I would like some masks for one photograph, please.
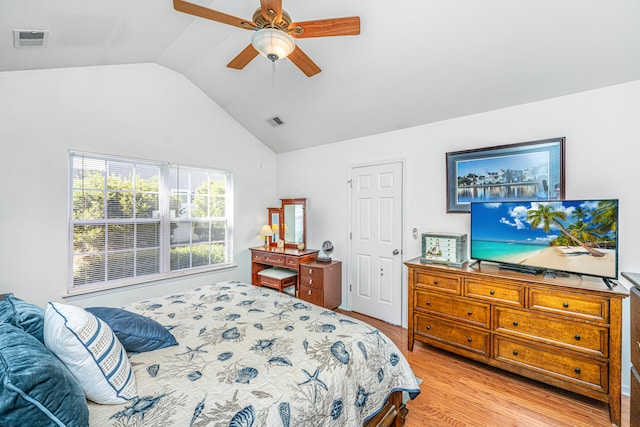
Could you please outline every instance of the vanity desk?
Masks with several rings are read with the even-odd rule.
[[[296,291],[299,291],[300,277],[300,268],[301,264],[315,260],[318,256],[319,250],[314,250],[306,249],[302,250],[286,247],[280,248],[273,246],[260,247],[250,248],[252,261],[252,284],[257,286],[259,282],[258,273],[266,268],[279,267],[295,270],[298,275],[296,283]]]

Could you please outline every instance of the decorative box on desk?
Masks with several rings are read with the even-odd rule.
[[[422,233],[422,256],[420,259],[420,263],[433,263],[442,264],[460,267],[463,263],[467,261],[467,234],[457,233]]]

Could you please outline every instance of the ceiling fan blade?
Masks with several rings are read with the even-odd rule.
[[[302,50],[297,44],[294,50],[288,57],[307,77],[311,77],[320,72],[321,70]]]
[[[254,48],[252,44],[249,44],[246,48],[237,55],[227,66],[227,67],[236,69],[241,70],[260,53]]]
[[[282,0],[261,0],[260,3],[261,3],[262,15],[268,20],[272,20],[268,13],[269,10],[273,10],[276,15],[275,23],[279,23],[282,19]]]
[[[294,22],[289,25],[288,29],[294,31],[290,34],[296,38],[305,38],[316,37],[335,36],[356,35],[360,35],[360,18],[356,16],[354,17],[349,17],[299,22]],[[303,30],[300,35],[294,30],[298,27]]]
[[[195,4],[182,0],[173,0],[174,8],[175,10],[196,16],[208,19],[241,28],[251,30],[257,26],[250,20],[243,19]]]

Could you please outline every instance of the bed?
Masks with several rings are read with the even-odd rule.
[[[159,426],[163,425],[220,426],[306,426],[403,425],[404,419],[403,401],[419,395],[419,384],[405,358],[390,339],[374,328],[358,320],[308,303],[283,293],[238,282],[225,282],[128,305],[124,309],[153,319],[167,328],[177,340],[177,345],[147,352],[128,354],[137,385],[137,397],[125,403],[110,405],[89,404],[90,426]]]

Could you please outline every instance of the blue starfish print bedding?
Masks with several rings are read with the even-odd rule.
[[[403,389],[413,398],[419,394],[419,385],[407,361],[392,341],[379,331],[363,322],[272,290],[237,282],[224,282],[189,291],[130,304],[125,309],[147,316],[161,323],[177,338],[178,345],[148,352],[128,354],[136,376],[138,396],[125,404],[113,405],[89,404],[91,426],[277,426],[358,426],[378,412],[391,392]]]

